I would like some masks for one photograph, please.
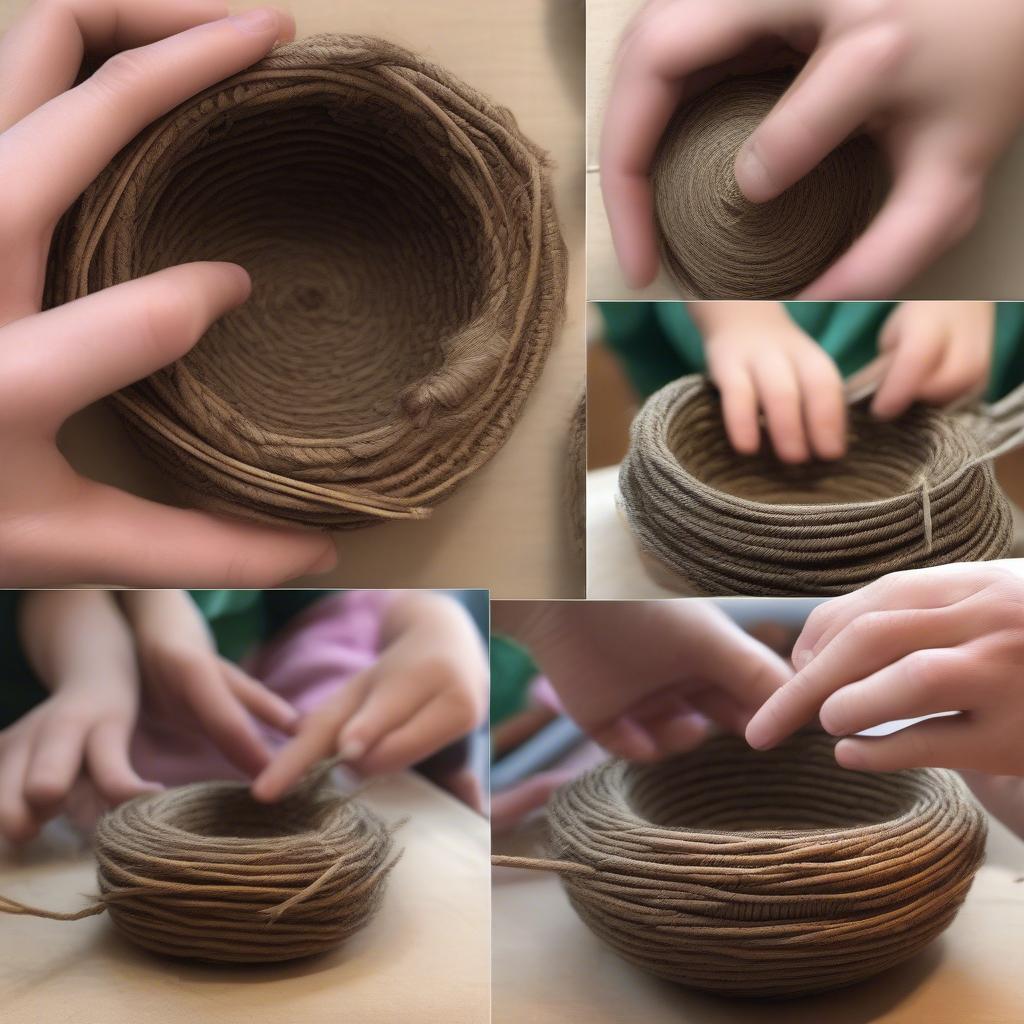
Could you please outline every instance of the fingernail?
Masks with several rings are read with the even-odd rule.
[[[776,191],[767,169],[751,143],[742,149],[737,158],[734,170],[737,183],[744,195],[750,202],[759,203],[775,198]]]
[[[813,659],[813,653],[808,650],[800,650],[793,653],[793,663],[795,668],[801,670],[807,667]]]
[[[361,741],[357,739],[351,739],[347,740],[343,740],[339,747],[338,754],[341,760],[347,762],[353,762],[359,760],[365,752],[365,744]]]
[[[228,21],[241,31],[252,34],[263,34],[271,30],[277,30],[280,22],[278,12],[271,8],[258,8],[230,16]]]

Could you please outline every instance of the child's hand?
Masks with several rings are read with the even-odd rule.
[[[838,459],[846,451],[846,408],[842,378],[834,362],[817,343],[796,325],[780,303],[723,302],[710,304],[690,304],[690,311],[701,327],[709,373],[720,392],[727,435],[735,449],[744,454],[756,453],[761,443],[760,415],[764,416],[768,434],[779,458],[790,463],[806,462],[809,458]]]
[[[373,666],[348,681],[301,722],[296,737],[281,750],[252,786],[252,794],[261,801],[274,802],[290,789],[317,760],[338,754],[360,775],[394,772],[413,764],[476,728],[486,714],[488,669],[485,650],[467,613],[450,597],[412,592],[396,600],[389,610],[384,626],[381,657]]]
[[[101,797],[111,805],[161,787],[140,778],[129,761],[129,746],[138,706],[138,688],[130,635],[107,592],[85,591],[40,591],[24,595],[20,618],[22,640],[30,662],[53,695],[0,734],[0,834],[16,843],[34,838],[42,824],[57,813],[79,777],[88,777]]]
[[[140,129],[191,95],[256,61],[293,29],[291,19],[268,9],[221,21],[223,6],[212,0],[71,0],[35,3],[0,40],[0,166],[4,215],[0,220],[0,414],[0,584],[35,586],[88,581],[140,585],[265,585],[333,565],[333,548],[323,535],[265,528],[149,502],[78,476],[57,448],[56,435],[63,422],[74,412],[183,356],[212,321],[247,299],[251,284],[242,268],[222,263],[195,263],[169,268],[40,314],[48,247],[58,218],[112,158]],[[74,86],[85,51],[92,57],[114,55],[90,77]]]
[[[888,736],[845,738],[836,745],[836,761],[849,768],[881,771],[923,766],[975,769],[986,773],[1024,775],[1024,690],[1021,686],[1021,667],[1024,662],[1024,570],[1013,562],[961,564],[891,574],[855,593],[823,603],[810,616],[793,652],[798,674],[765,703],[746,730],[747,741],[757,748],[773,747],[817,715],[826,731],[843,738],[887,722],[947,712],[961,712],[958,716],[929,719]]]
[[[879,340],[885,371],[872,404],[872,412],[885,420],[901,415],[915,400],[937,405],[946,405],[982,395],[988,382],[995,338],[995,304],[990,302],[907,302],[896,308],[886,321]]]
[[[971,4],[912,0],[654,0],[645,6],[622,39],[602,133],[601,186],[618,257],[629,284],[640,288],[654,279],[658,265],[648,173],[660,137],[680,101],[729,75],[778,66],[783,48],[808,56],[803,72],[739,155],[735,171],[740,188],[753,203],[771,200],[804,176],[845,139],[861,130],[871,133],[890,160],[894,182],[888,201],[866,233],[801,297],[832,300],[890,298],[972,227],[980,211],[984,185],[991,167],[1016,134],[1024,108],[1024,6],[1016,0],[979,0]]]
[[[614,754],[634,760],[655,760],[694,748],[707,737],[711,722],[731,732],[742,732],[753,712],[793,674],[790,668],[765,646],[752,639],[710,602],[685,600],[648,602],[501,602],[494,604],[494,627],[522,640],[550,681],[568,714],[601,745]]]
[[[219,655],[206,623],[186,591],[126,591],[119,596],[132,628],[145,699],[154,709],[153,721],[179,731],[203,731],[231,763],[252,777],[258,775],[270,761],[273,753],[255,725],[256,719],[282,733],[293,733],[299,716],[286,701],[246,674],[242,669]]]

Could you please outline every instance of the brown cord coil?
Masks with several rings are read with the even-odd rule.
[[[118,155],[61,223],[51,253],[46,302],[56,305],[174,264],[201,259],[233,260],[246,268],[255,282],[251,300],[216,323],[185,359],[114,396],[114,403],[142,444],[197,505],[259,521],[339,527],[422,516],[494,455],[507,438],[540,372],[563,315],[567,258],[553,208],[545,155],[521,134],[512,115],[443,70],[384,40],[354,36],[319,36],[281,47],[255,66],[201,93],[149,128]]]
[[[791,996],[827,990],[865,979],[916,955],[951,923],[967,893],[983,855],[987,826],[960,779],[948,771],[931,769],[871,775],[842,769],[833,760],[834,740],[820,734],[802,734],[774,751],[759,754],[736,737],[719,737],[689,755],[654,766],[609,761],[559,790],[548,806],[551,861],[496,856],[497,865],[558,871],[573,907],[588,926],[625,959],[659,977],[702,990],[744,997]]]
[[[580,558],[584,557],[586,545],[586,464],[587,410],[586,393],[578,400],[570,427],[568,443],[568,471],[566,476],[565,493],[570,525],[570,536],[575,554]]]
[[[386,826],[363,804],[324,784],[326,772],[320,772],[277,804],[267,806],[252,799],[245,785],[231,782],[198,783],[131,800],[101,818],[93,841],[98,864],[99,902],[83,910],[66,914],[43,911],[0,897],[0,911],[73,921],[107,911],[116,927],[133,942],[156,953],[211,962],[259,963],[284,961],[329,951],[364,926],[378,910],[387,876],[399,857],[393,851],[392,827]]]
[[[735,178],[734,165],[739,151],[793,81],[789,71],[732,78],[698,95],[678,110],[665,133],[654,161],[652,175],[656,219],[665,265],[685,295],[695,298],[783,298],[795,295],[827,269],[863,231],[879,207],[885,188],[886,173],[879,152],[867,138],[853,138],[828,156],[816,169],[773,201],[755,205],[742,196]]]
[[[931,408],[916,406],[897,422],[878,422],[860,407],[851,408],[849,452],[843,460],[791,466],[777,460],[766,442],[757,456],[735,453],[724,431],[719,393],[701,377],[689,376],[669,384],[646,402],[632,425],[630,447],[619,473],[620,506],[642,554],[666,581],[687,592],[710,595],[825,596],[844,594],[893,571],[964,561],[980,561],[1007,556],[1012,544],[1012,512],[988,461],[1003,433],[980,438],[963,420]]]

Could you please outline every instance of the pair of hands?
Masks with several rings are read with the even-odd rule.
[[[703,333],[709,375],[720,391],[726,432],[734,449],[747,455],[757,452],[761,443],[761,416],[775,452],[784,462],[799,463],[812,458],[831,460],[844,456],[847,442],[845,385],[834,362],[815,341],[797,326],[780,303],[691,303],[690,311]],[[988,302],[908,302],[897,307],[887,319],[879,337],[880,356],[861,373],[878,384],[869,409],[879,419],[897,418],[915,401],[943,406],[982,394],[991,369],[995,327],[995,305]]]
[[[57,431],[72,413],[184,356],[214,320],[247,299],[251,284],[243,268],[226,263],[193,263],[167,269],[40,313],[48,247],[57,221],[113,156],[148,124],[199,91],[252,64],[295,32],[291,17],[266,7],[231,17],[219,0],[62,0],[37,0],[0,40],[0,168],[5,206],[0,245],[0,455],[6,470],[0,482],[0,580],[6,586],[112,582],[138,586],[208,585],[263,586],[333,566],[336,555],[326,536],[237,523],[195,511],[169,508],[83,478],[68,464],[57,445]],[[74,85],[84,56],[107,60],[91,77]]]
[[[601,185],[616,252],[628,283],[634,288],[650,284],[658,270],[649,170],[661,136],[679,103],[727,77],[800,61],[804,66],[789,90],[743,148],[735,165],[737,183],[748,200],[759,203],[772,200],[803,177],[852,134],[864,131],[873,137],[890,162],[894,182],[885,205],[863,235],[800,297],[832,300],[886,298],[898,293],[928,264],[967,233],[978,218],[987,174],[1017,132],[1024,108],[1024,76],[1018,56],[1024,43],[1024,8],[1014,0],[980,0],[969,5],[918,0],[649,0],[627,29],[620,44],[601,140]]]
[[[1024,567],[1012,561],[953,565],[892,574],[850,595],[826,601],[811,613],[792,651],[795,669],[743,632],[714,605],[697,601],[495,605],[495,627],[522,639],[533,652],[570,716],[610,753],[638,761],[656,760],[696,748],[714,728],[744,735],[753,747],[766,750],[816,720],[837,738],[836,759],[847,768],[877,772],[931,765],[959,770],[982,801],[997,816],[1024,836],[1024,689],[1020,685],[1020,667],[1024,662]],[[854,735],[885,723],[958,711],[957,715],[929,718],[883,737]]]
[[[282,797],[319,759],[339,754],[360,776],[396,771],[420,760],[473,729],[486,713],[487,672],[484,652],[467,613],[450,598],[416,592],[397,599],[386,616],[380,658],[301,720],[288,703],[217,653],[206,624],[188,595],[177,591],[136,591],[115,596],[105,591],[46,591],[26,594],[22,611],[22,634],[28,658],[53,695],[0,735],[0,834],[15,842],[27,841],[63,807],[74,786],[86,778],[102,800],[110,805],[162,787],[139,776],[130,761],[130,747],[141,699],[166,731],[188,735],[203,734],[241,771],[253,779],[252,795],[269,803]],[[291,738],[275,753],[259,725]]]

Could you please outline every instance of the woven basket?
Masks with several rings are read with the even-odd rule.
[[[388,42],[355,36],[320,36],[282,47],[257,65],[195,97],[143,132],[111,163],[61,223],[51,252],[46,301],[54,305],[180,262],[203,259],[235,260],[249,270],[255,286],[251,300],[216,323],[188,356],[112,399],[140,442],[198,505],[255,520],[334,527],[422,516],[500,449],[521,411],[562,320],[567,266],[543,154],[519,132],[513,116],[441,69]]]
[[[701,376],[678,379],[649,398],[633,423],[630,448],[619,473],[620,506],[644,558],[662,581],[688,593],[713,595],[826,596],[846,593],[891,572],[961,561],[980,561],[1007,556],[1012,545],[1012,511],[987,458],[1008,432],[1019,427],[1021,396],[1015,394],[997,420],[984,416],[957,417],[919,405],[895,422],[878,422],[859,406],[850,410],[849,454],[840,461],[787,465],[775,458],[766,441],[756,457],[735,453],[723,429],[720,396]]]
[[[833,758],[834,739],[818,734],[804,734],[772,752],[756,753],[738,738],[720,736],[692,754],[651,767],[609,761],[557,792],[548,809],[550,841],[568,897],[584,922],[624,958],[656,976],[699,989],[738,996],[791,996],[827,990],[868,978],[917,954],[951,923],[968,891],[984,852],[985,820],[957,776],[940,769],[868,775],[839,768]]]

